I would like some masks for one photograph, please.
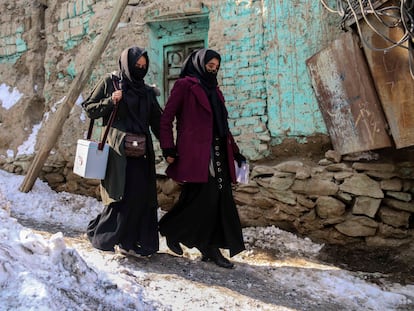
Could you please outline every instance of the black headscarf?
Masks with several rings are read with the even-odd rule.
[[[192,52],[186,59],[183,64],[181,72],[179,77],[190,76],[197,77],[203,85],[208,88],[214,88],[218,85],[217,78],[217,73],[213,74],[206,71],[205,66],[211,59],[216,58],[221,62],[221,56],[216,51],[209,49],[200,49]]]
[[[122,51],[122,52],[119,58],[119,65],[120,73],[122,78],[122,82],[130,87],[138,90],[144,87],[145,83],[144,78],[148,71],[149,65],[149,59],[146,51],[142,48],[135,46],[133,46]],[[145,57],[148,66],[144,69],[140,69],[134,66],[141,56]]]
[[[183,63],[180,75],[181,78],[188,76],[196,77],[205,91],[208,97],[214,116],[215,125],[214,130],[214,135],[221,137],[226,137],[228,130],[228,126],[225,109],[224,105],[219,101],[217,93],[217,73],[211,73],[206,70],[205,66],[211,59],[216,58],[221,62],[221,58],[220,54],[213,50],[209,49],[201,49],[192,52]]]
[[[144,78],[148,71],[149,65],[149,59],[146,51],[142,48],[135,46],[123,50],[119,58],[119,65],[121,81],[121,87],[123,91],[123,96],[122,102],[126,102],[129,112],[126,122],[127,130],[136,133],[145,133],[148,126],[147,123],[147,119],[149,102],[148,93],[145,86]],[[146,58],[147,66],[145,69],[140,69],[135,66],[138,60],[142,56]]]

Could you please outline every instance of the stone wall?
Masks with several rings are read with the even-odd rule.
[[[291,160],[272,165],[253,165],[248,185],[238,184],[233,191],[243,226],[261,226],[274,225],[286,230],[310,237],[316,241],[337,244],[364,242],[371,247],[398,247],[412,242],[414,235],[414,162],[410,161],[395,163],[379,160],[366,162],[361,156],[354,157],[348,156],[343,158],[334,151],[328,151],[324,159],[320,160],[315,166],[308,161]],[[169,179],[160,181],[159,197],[162,208],[168,209],[176,199],[178,186]]]

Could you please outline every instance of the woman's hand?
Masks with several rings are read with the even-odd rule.
[[[165,159],[167,163],[172,164],[178,156],[178,155],[175,148],[166,148],[161,150]]]
[[[172,164],[175,160],[175,158],[173,157],[169,157],[169,155],[166,159],[166,162],[170,164]]]
[[[234,158],[237,163],[239,168],[241,167],[242,163],[247,161],[246,158],[240,153],[236,153],[238,154],[234,154]]]
[[[116,90],[116,91],[112,93],[112,101],[113,101],[115,105],[122,99],[122,90]]]

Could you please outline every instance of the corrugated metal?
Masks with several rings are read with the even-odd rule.
[[[365,53],[384,112],[387,119],[396,148],[401,148],[414,145],[414,107],[413,103],[414,97],[414,81],[410,75],[408,63],[408,50],[400,47],[392,48],[386,52],[380,51],[376,51],[364,46]],[[371,30],[363,20],[361,26],[363,34],[370,46],[380,48],[385,48],[391,44],[386,42]],[[399,28],[392,28],[382,27],[381,30],[384,35],[397,41],[403,36],[403,30]],[[373,18],[370,22],[377,27],[380,27]]]
[[[334,148],[341,154],[346,154],[382,148],[391,146],[391,140],[386,130],[386,122],[362,51],[358,44],[357,37],[350,32],[344,33],[327,48],[321,51],[307,60],[307,64],[311,77],[313,87]]]

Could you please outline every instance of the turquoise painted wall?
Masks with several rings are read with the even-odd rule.
[[[326,40],[332,36],[332,30],[326,29],[326,14],[319,1],[309,0],[294,1],[283,1],[265,0],[266,9],[264,13],[264,37],[266,53],[265,66],[267,91],[269,127],[272,137],[295,136],[305,136],[317,133],[327,133],[311,84],[306,65],[306,60],[320,50]]]
[[[22,54],[28,50],[27,43],[22,36],[25,32],[25,28],[23,24],[18,23],[16,24],[10,23],[0,28],[0,63],[8,63],[13,64],[20,58]]]
[[[306,65],[306,59],[312,56],[335,37],[336,33],[330,24],[329,16],[319,2],[314,0],[301,0],[297,1],[275,0],[247,1],[229,1],[212,9],[212,14],[217,13],[217,17],[225,20],[225,44],[221,50],[224,56],[223,71],[223,83],[231,117],[235,119],[234,125],[249,124],[252,129],[258,133],[262,132],[264,123],[275,145],[287,137],[294,137],[301,142],[303,137],[320,133],[327,134],[326,128],[312,88]]]

